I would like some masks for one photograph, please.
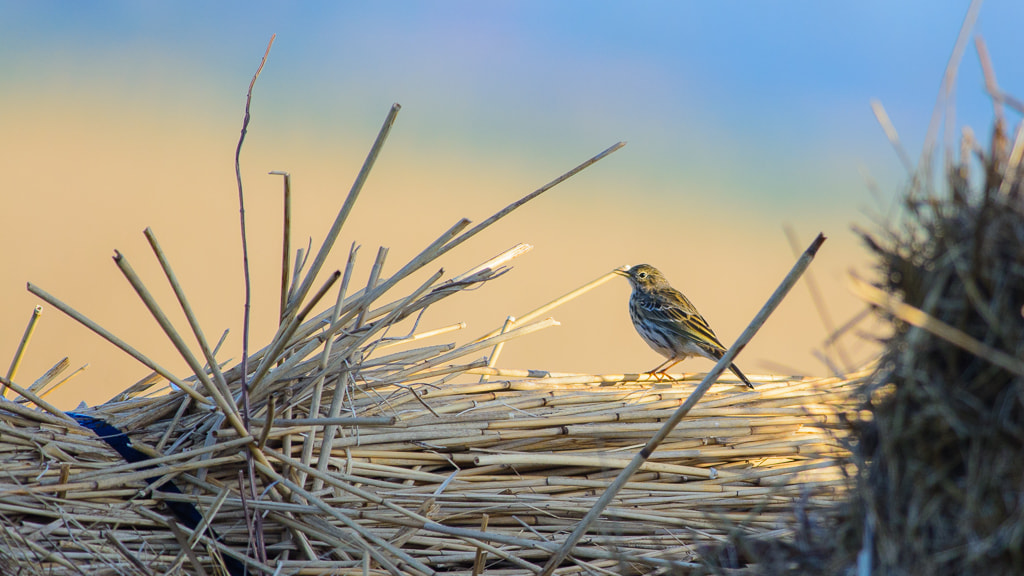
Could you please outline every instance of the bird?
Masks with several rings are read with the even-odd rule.
[[[692,356],[700,356],[716,361],[720,360],[726,350],[706,321],[687,297],[673,287],[659,270],[648,264],[641,264],[618,270],[614,272],[627,278],[632,288],[629,304],[630,317],[637,332],[650,347],[666,358],[666,361],[648,373],[655,376],[667,376],[667,370],[676,364]],[[753,389],[753,384],[734,363],[728,367],[745,385]]]

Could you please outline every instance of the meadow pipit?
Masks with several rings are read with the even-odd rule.
[[[633,266],[625,271],[619,270],[615,272],[628,278],[633,289],[629,302],[629,312],[635,328],[649,346],[668,360],[649,372],[653,375],[665,375],[669,368],[691,356],[701,356],[716,361],[722,357],[726,350],[705,320],[690,301],[680,292],[672,287],[658,270],[647,264]],[[749,387],[754,387],[734,363],[728,368]]]

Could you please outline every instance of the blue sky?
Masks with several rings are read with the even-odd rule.
[[[413,120],[409,127],[450,143],[490,142],[490,151],[541,160],[568,142],[630,140],[638,169],[674,180],[681,169],[744,191],[762,209],[815,196],[799,172],[847,170],[852,177],[859,162],[893,186],[901,175],[867,104],[874,97],[884,103],[913,156],[921,146],[943,69],[967,6],[966,2],[804,2],[627,2],[121,3],[8,3],[0,43],[0,69],[14,86],[73,81],[73,77],[106,78],[106,87],[140,96],[203,97],[211,114],[227,114],[237,108],[238,95],[271,32],[279,36],[256,104],[275,110],[267,120],[330,139],[345,113],[394,101],[432,111]],[[1021,79],[1010,76],[1008,63],[1024,46],[1014,26],[1024,20],[1024,4],[995,0],[984,5],[976,31],[985,36],[1007,91],[1020,93]],[[958,118],[984,130],[990,113],[973,49],[967,53],[959,82]],[[774,179],[779,189],[769,196],[749,189],[757,179]],[[750,173],[739,174],[729,162],[747,165]],[[362,114],[371,126],[377,115]],[[700,166],[718,168],[703,175]]]

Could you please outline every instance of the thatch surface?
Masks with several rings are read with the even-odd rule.
[[[617,495],[559,572],[692,570],[698,547],[739,532],[785,539],[801,515],[827,506],[847,485],[838,415],[848,409],[856,380],[755,378],[756,391],[728,381],[717,383],[619,493],[604,489],[697,387],[693,378],[661,381],[649,375],[554,374],[493,368],[504,342],[558,324],[545,316],[552,309],[617,276],[612,271],[490,333],[457,345],[440,339],[464,326],[420,327],[422,312],[438,301],[484,285],[507,272],[507,262],[531,248],[521,244],[461,274],[421,274],[422,269],[497,220],[621,147],[618,143],[470,228],[463,218],[390,276],[383,274],[388,250],[380,249],[363,289],[351,283],[357,247],[352,245],[344,273],[336,270],[318,290],[312,289],[400,108],[393,106],[354,186],[316,256],[288,261],[289,229],[285,225],[279,327],[270,342],[226,371],[191,310],[185,291],[151,230],[144,232],[196,339],[189,344],[121,252],[114,260],[193,372],[188,378],[172,374],[42,288],[29,284],[29,290],[151,368],[155,373],[103,405],[66,414],[44,401],[61,366],[26,388],[3,378],[18,400],[0,399],[0,562],[24,574],[396,574],[537,572],[602,493]],[[329,293],[335,304],[316,314],[315,310]],[[398,287],[421,282],[397,298]]]
[[[365,538],[375,535],[434,571],[469,572],[483,543],[429,529],[418,517],[453,528],[467,528],[513,539],[491,541],[486,558],[487,573],[522,572],[526,563],[541,564],[550,553],[542,544],[559,542],[655,428],[695,388],[693,379],[674,383],[635,382],[599,383],[624,378],[579,376],[539,378],[492,377],[491,381],[470,384],[351,387],[346,415],[395,421],[384,426],[340,426],[324,474],[316,472],[324,427],[272,425],[263,450],[276,472],[310,492],[283,499],[265,484],[259,485],[260,500],[245,505],[265,511],[263,526],[270,566],[284,574],[359,573],[368,555]],[[165,398],[128,400],[99,407],[91,413],[130,430],[134,446],[164,446],[163,455],[174,458],[155,470],[138,472],[85,428],[44,423],[8,412],[0,412],[3,436],[0,510],[5,520],[3,557],[29,574],[119,574],[196,572],[174,535],[179,529],[158,502],[174,495],[146,490],[145,477],[170,477],[196,505],[234,552],[252,556],[237,485],[246,461],[236,433],[217,424],[225,419],[208,410],[177,410],[188,397],[181,391]],[[624,489],[573,557],[583,562],[627,572],[644,572],[670,562],[681,568],[694,561],[698,548],[737,529],[748,535],[783,536],[795,528],[794,505],[807,512],[829,506],[848,484],[838,456],[845,454],[833,433],[857,380],[803,379],[761,382],[755,392],[733,384],[718,384]],[[310,469],[302,466],[304,441],[315,433]],[[415,566],[370,543],[405,572]],[[292,419],[308,417],[308,400],[291,406]],[[194,552],[199,563],[211,567],[204,545]],[[564,567],[570,573],[584,564]]]
[[[850,411],[864,374],[845,379],[754,377],[755,391],[727,379],[709,388],[686,376],[663,381],[648,375],[554,374],[493,368],[504,342],[558,324],[546,314],[555,307],[615,277],[609,273],[491,332],[458,345],[438,339],[461,326],[419,327],[423,311],[438,301],[492,281],[507,271],[506,263],[530,248],[522,244],[460,275],[418,274],[441,256],[527,202],[622,147],[616,144],[474,226],[463,218],[390,276],[383,274],[388,250],[380,249],[363,289],[351,283],[357,248],[354,244],[345,266],[314,291],[322,269],[399,112],[392,107],[343,206],[319,250],[291,260],[288,200],[286,204],[279,326],[271,341],[253,353],[245,343],[241,361],[226,371],[191,310],[186,293],[151,230],[145,233],[195,339],[183,337],[121,252],[114,261],[193,372],[186,377],[171,373],[47,291],[30,283],[29,290],[149,367],[155,373],[103,405],[65,414],[44,400],[64,364],[25,388],[4,377],[0,391],[17,393],[16,402],[0,396],[0,571],[12,574],[328,574],[539,573],[546,561],[560,573],[699,572],[703,549],[739,534],[755,540],[796,543],[805,524],[828,525],[831,506],[849,487],[842,415]],[[690,396],[701,401],[618,492],[606,487]],[[591,508],[602,513],[563,563],[556,551]],[[421,283],[397,298],[393,294],[413,280]],[[781,289],[769,302],[768,311],[787,293]],[[607,508],[596,504],[601,493],[612,500]],[[817,247],[797,263],[802,272]],[[320,303],[330,293],[334,306]]]

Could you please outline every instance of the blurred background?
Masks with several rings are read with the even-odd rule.
[[[529,204],[445,257],[440,264],[454,275],[521,241],[535,245],[501,280],[427,310],[420,327],[469,324],[442,341],[466,342],[623,264],[652,263],[693,300],[724,342],[731,345],[796,259],[784,230],[788,226],[803,249],[819,231],[829,237],[811,269],[833,325],[841,326],[864,308],[846,287],[849,269],[870,275],[870,259],[851,229],[886,219],[906,174],[870,110],[872,98],[883,103],[913,159],[919,155],[946,64],[969,5],[920,1],[894,3],[539,2],[202,2],[0,3],[0,214],[0,371],[5,372],[38,299],[24,290],[27,281],[37,284],[181,375],[187,368],[110,259],[114,249],[123,252],[183,332],[188,330],[141,231],[149,225],[156,232],[210,339],[232,330],[219,357],[240,359],[243,288],[234,157],[248,84],[272,33],[278,38],[254,93],[251,124],[242,157],[254,292],[251,349],[262,347],[274,332],[278,307],[281,229],[281,178],[266,173],[280,169],[293,174],[293,246],[320,245],[393,101],[404,108],[325,271],[341,268],[351,242],[362,245],[354,282],[363,283],[380,244],[391,248],[384,273],[391,274],[462,216],[477,222],[618,141],[629,145]],[[499,367],[613,373],[647,371],[662,361],[634,332],[627,314],[628,283],[618,278],[553,312],[562,325],[508,343]],[[15,380],[25,387],[65,356],[88,369],[48,397],[62,408],[100,403],[146,375],[149,370],[48,305]],[[802,282],[737,361],[747,373],[831,374],[821,355],[828,331]],[[1022,52],[1024,5],[1016,0],[990,0],[982,10],[974,33],[984,35],[998,74]],[[972,44],[958,73],[955,120],[987,139],[992,111]],[[844,358],[829,350],[838,369],[854,369],[873,358],[871,321],[843,337]],[[1022,95],[1021,76],[999,78],[1006,92]],[[694,358],[678,369],[705,372],[712,363]]]

